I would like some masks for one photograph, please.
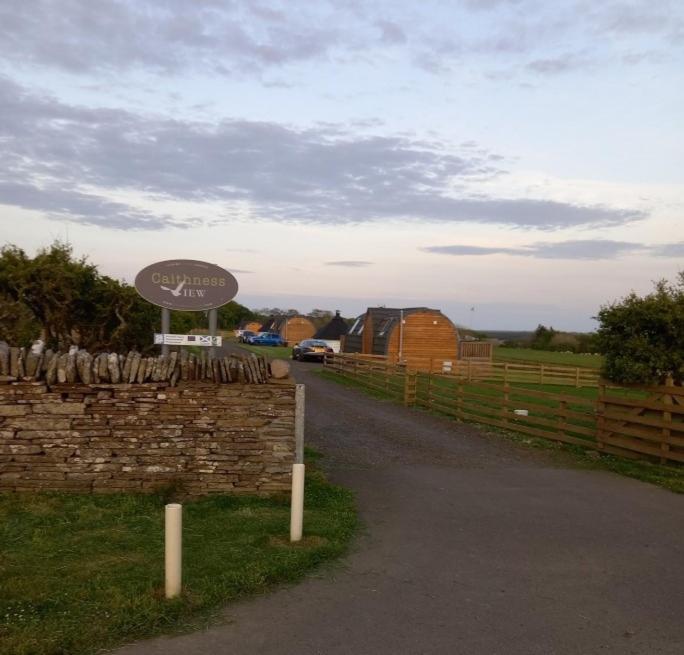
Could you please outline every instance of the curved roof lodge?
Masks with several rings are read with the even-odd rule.
[[[439,310],[422,307],[400,309],[380,307],[367,308],[367,312],[359,317],[344,338],[343,352],[383,356],[394,362],[399,361],[418,367],[429,366],[432,359],[457,360],[459,336],[455,325]]]

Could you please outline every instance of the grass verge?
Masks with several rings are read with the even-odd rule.
[[[652,464],[643,460],[628,460],[577,446],[521,434],[510,430],[503,430],[487,425],[472,423],[485,432],[503,437],[520,444],[539,449],[560,451],[573,456],[579,467],[607,470],[660,486],[676,493],[684,493],[684,467],[678,467]],[[331,371],[322,370],[315,372],[323,378],[351,388],[359,389],[368,395],[377,399],[396,402],[391,396],[381,390],[366,388],[362,382],[341,377]],[[420,409],[429,413],[443,416],[440,412]]]
[[[263,591],[273,584],[297,581],[310,569],[345,552],[358,524],[353,497],[350,491],[329,484],[321,472],[308,466],[306,483],[305,538],[297,545],[289,544],[289,496],[267,497],[213,496],[184,503],[184,592],[180,599],[166,602],[163,597],[163,497],[121,494],[99,495],[49,493],[0,495],[0,652],[4,655],[82,655],[152,635],[193,629],[206,624],[215,611],[231,600]]]
[[[554,364],[573,367],[592,368],[599,369],[602,365],[603,361],[603,357],[599,355],[568,353],[537,350],[528,348],[511,348],[500,346],[495,346],[493,356],[495,361],[505,361],[523,363],[533,363]]]
[[[255,346],[247,344],[239,344],[241,348],[265,356],[269,359],[281,358],[282,359],[290,359],[292,354],[292,347],[268,346]]]

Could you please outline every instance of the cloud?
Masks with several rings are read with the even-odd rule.
[[[167,75],[190,71],[211,75],[244,77],[310,62],[341,64],[356,61],[361,53],[371,53],[366,60],[374,67],[386,49],[405,48],[414,66],[432,74],[443,75],[467,59],[470,63],[480,57],[507,55],[507,62],[514,66],[532,58],[532,70],[542,67],[542,73],[559,72],[561,57],[548,55],[560,44],[574,51],[590,50],[595,61],[612,59],[623,45],[641,47],[650,38],[652,47],[666,55],[684,32],[680,2],[640,0],[588,4],[582,0],[562,3],[544,3],[539,0],[463,0],[460,4],[426,0],[423,10],[417,13],[411,3],[343,3],[336,0],[323,0],[313,3],[305,0],[245,2],[234,0],[205,0],[196,3],[185,0],[100,0],[96,3],[77,0],[24,0],[0,3],[0,58],[16,67],[58,70],[77,75],[150,72]],[[266,84],[288,87],[288,79]]]
[[[435,254],[443,254],[457,256],[477,256],[497,254],[521,254],[519,250],[508,248],[486,247],[463,245],[451,245],[447,246],[431,246],[420,248],[422,251]]]
[[[192,68],[224,72],[257,70],[289,63],[323,57],[336,46],[341,31],[334,21],[326,21],[322,12],[308,11],[304,4],[296,11],[281,12],[268,7],[266,2],[260,9],[251,3],[210,0],[201,3],[161,0],[102,0],[92,3],[75,0],[22,0],[21,3],[0,3],[0,55],[7,61],[58,68],[74,73],[130,70],[143,68],[166,73]]]
[[[0,204],[15,206],[23,209],[45,212],[51,219],[76,221],[84,224],[113,229],[156,230],[166,227],[189,228],[197,221],[178,221],[167,215],[158,215],[98,196],[80,192],[72,186],[48,185],[43,187],[33,184],[25,184],[0,180]]]
[[[373,262],[358,260],[344,260],[342,261],[337,261],[325,262],[325,266],[336,266],[353,268],[360,267],[365,267],[373,264]]]
[[[351,127],[322,125],[303,130],[271,122],[229,120],[213,123],[142,115],[123,110],[69,106],[52,98],[31,93],[0,76],[0,155],[4,164],[0,171],[0,202],[68,216],[80,221],[125,229],[179,225],[180,221],[106,198],[108,192],[196,203],[210,202],[222,206],[225,221],[247,218],[299,223],[344,224],[389,220],[457,223],[468,222],[548,229],[594,225],[620,225],[646,217],[642,211],[530,198],[517,199],[456,195],[456,187],[502,173],[498,155],[480,149],[457,154],[436,143],[401,135],[379,136],[358,134]]]
[[[379,20],[375,23],[381,34],[381,41],[384,43],[393,45],[406,43],[407,39],[406,34],[399,25],[394,22],[386,20]]]
[[[573,53],[568,53],[557,57],[534,60],[527,64],[527,69],[533,72],[543,75],[554,75],[572,72],[587,67],[590,63],[586,60]]]
[[[484,247],[464,245],[432,246],[421,248],[424,252],[457,256],[480,256],[498,254],[529,257],[540,259],[592,260],[611,259],[627,254],[650,253],[656,254],[656,248],[650,248],[641,244],[610,240],[597,239],[599,240],[569,240],[558,242],[538,242],[517,248],[497,247]]]
[[[657,257],[676,258],[684,258],[684,242],[678,242],[680,243],[665,244],[654,247],[653,252]]]

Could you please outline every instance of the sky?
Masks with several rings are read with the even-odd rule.
[[[684,260],[684,5],[681,1],[487,0],[362,1],[100,0],[4,0],[0,5],[0,243],[13,243],[31,253],[57,239],[66,240],[108,275],[131,282],[139,270],[157,260],[183,258],[210,261],[231,270],[241,285],[236,300],[250,307],[325,308],[354,317],[371,305],[435,307],[459,324],[482,329],[532,329],[540,323],[568,330],[594,330],[597,309],[633,291],[646,293],[656,279],[674,279]]]

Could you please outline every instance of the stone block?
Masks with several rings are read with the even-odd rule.
[[[0,416],[6,417],[9,416],[24,416],[30,412],[31,406],[24,404],[20,405],[16,404],[6,405],[0,405]]]

